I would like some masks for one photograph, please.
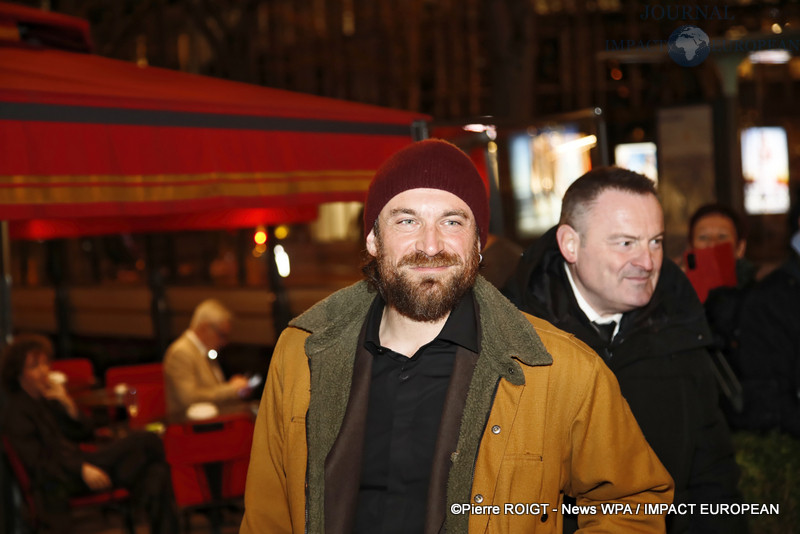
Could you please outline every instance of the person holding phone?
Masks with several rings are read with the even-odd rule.
[[[745,288],[754,282],[756,271],[755,266],[745,258],[747,243],[747,230],[744,218],[731,207],[718,203],[704,204],[694,212],[689,221],[688,243],[692,250],[700,250],[719,246],[725,244],[731,245],[732,261],[735,262],[736,284],[738,288]],[[684,270],[688,266],[684,265]]]
[[[715,283],[712,277],[705,282],[709,285],[707,296],[704,303],[709,323],[715,338],[715,345],[730,361],[738,373],[739,367],[734,357],[735,339],[743,298],[755,281],[756,267],[744,257],[747,244],[745,223],[742,216],[731,208],[723,204],[715,203],[704,205],[697,209],[690,218],[688,240],[690,248],[689,253],[727,245],[727,249],[732,256],[724,261],[734,264],[735,284],[723,284],[720,279]],[[698,264],[692,265],[684,264],[684,270],[709,268]],[[721,268],[713,270],[718,273]]]
[[[737,429],[748,426],[742,416],[743,406],[742,387],[739,383],[743,374],[738,349],[738,330],[744,299],[755,281],[755,266],[745,258],[747,239],[744,218],[733,209],[721,203],[705,204],[697,209],[690,218],[688,240],[690,248],[686,253],[683,267],[690,279],[704,286],[695,288],[701,294],[707,318],[713,337],[713,350],[719,359],[715,361],[724,377],[729,371],[734,375],[722,389],[721,406],[731,427]],[[722,368],[722,358],[730,371]]]
[[[185,413],[190,405],[201,402],[212,402],[216,403],[246,398],[252,389],[247,377],[238,374],[226,379],[218,362],[219,351],[228,343],[232,330],[233,315],[222,303],[212,298],[200,303],[195,309],[188,329],[168,347],[164,360],[164,375],[167,412],[171,414]]]

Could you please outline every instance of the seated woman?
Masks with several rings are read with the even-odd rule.
[[[70,532],[69,497],[118,486],[129,489],[135,504],[145,510],[150,521],[151,532],[168,534],[178,530],[170,473],[159,436],[144,432],[134,433],[93,452],[84,452],[78,442],[92,438],[91,423],[81,414],[63,386],[50,381],[50,360],[53,354],[52,344],[47,338],[35,335],[20,335],[5,350],[0,367],[0,378],[6,399],[4,412],[0,416],[0,430],[7,435],[30,476],[36,500],[37,514],[45,532]]]

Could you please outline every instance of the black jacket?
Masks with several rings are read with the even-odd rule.
[[[549,321],[559,328],[574,334],[600,354],[617,377],[622,391],[647,440],[675,481],[675,503],[697,503],[694,514],[669,516],[668,532],[741,532],[745,522],[735,516],[700,515],[700,503],[741,502],[736,486],[738,476],[729,431],[718,406],[718,397],[707,349],[712,340],[705,318],[704,310],[686,277],[673,262],[665,259],[654,295],[648,305],[623,315],[618,333],[610,343],[602,339],[577,304],[565,272],[564,260],[558,248],[553,228],[525,252],[515,275],[504,292],[520,309]]]
[[[92,431],[91,425],[83,416],[77,421],[71,419],[58,401],[31,398],[28,394],[21,390],[8,393],[6,407],[2,415],[2,431],[9,437],[14,448],[36,486],[46,483],[58,482],[74,485],[81,481],[81,467],[86,455],[80,448],[78,442],[91,439]]]
[[[800,438],[800,256],[794,254],[789,260],[757,284],[749,293],[744,303],[740,325],[740,353],[739,357],[744,393],[743,425],[750,430],[777,429]]]
[[[114,485],[129,489],[133,502],[142,505],[150,522],[150,533],[167,533],[178,532],[169,468],[165,460],[162,442],[158,436],[147,432],[134,432],[92,452],[83,452],[78,443],[92,437],[92,426],[89,420],[81,416],[77,420],[70,417],[60,402],[54,400],[34,399],[23,391],[9,393],[0,421],[2,432],[8,436],[32,480],[32,488],[36,502],[36,514],[43,532],[73,533],[68,497],[92,492],[82,479],[82,464],[86,462],[100,468],[109,475]]]

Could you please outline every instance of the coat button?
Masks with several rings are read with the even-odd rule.
[[[496,435],[500,433],[501,432],[501,428],[499,425],[495,425],[491,428],[491,432]]]
[[[484,499],[484,497],[480,494],[476,494],[474,498],[474,502],[478,504],[482,503]]]

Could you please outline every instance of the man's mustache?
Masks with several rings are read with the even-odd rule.
[[[407,266],[411,267],[430,268],[456,266],[461,264],[462,262],[459,256],[445,251],[440,252],[433,256],[429,256],[420,250],[402,257],[397,266],[397,268]]]

